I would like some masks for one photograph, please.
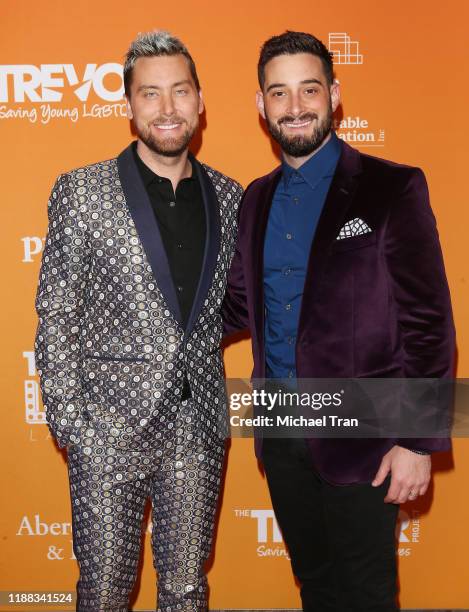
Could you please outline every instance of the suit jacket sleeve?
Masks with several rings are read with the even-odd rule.
[[[388,220],[385,242],[385,255],[389,272],[389,279],[396,309],[403,343],[403,368],[405,378],[449,378],[453,377],[455,346],[455,336],[450,297],[434,215],[430,207],[428,190],[424,174],[420,169],[411,169],[409,180],[401,196],[397,198]],[[405,448],[430,452],[437,450],[447,450],[450,446],[449,440],[444,438],[401,438],[398,443]],[[445,411],[449,414],[450,406],[444,404],[435,409]],[[429,414],[429,418],[436,417]]]
[[[48,204],[48,232],[42,259],[36,302],[36,308],[39,318],[35,346],[35,356],[47,422],[60,447],[81,441],[81,432],[86,425],[83,415],[83,397],[81,379],[82,351],[80,340],[89,267],[89,256],[85,226],[81,218],[79,204],[67,175],[62,175],[55,183]]]
[[[242,217],[241,213],[244,201],[244,196],[239,207],[238,214],[238,237],[236,242],[235,251],[228,276],[227,281],[227,288],[222,308],[222,313],[224,328],[224,335],[228,335],[249,327],[249,323],[247,301],[242,252],[243,248],[242,235]]]

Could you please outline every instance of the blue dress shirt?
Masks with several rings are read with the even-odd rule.
[[[330,140],[314,155],[296,170],[283,161],[282,166],[282,175],[274,194],[266,231],[264,246],[265,344],[267,377],[286,379],[296,378],[296,366],[295,349],[302,297],[310,249],[315,232],[341,151],[340,141],[333,132]]]

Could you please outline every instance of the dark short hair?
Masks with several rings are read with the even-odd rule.
[[[126,55],[123,70],[124,86],[125,94],[130,98],[130,91],[133,69],[137,60],[141,57],[152,57],[182,55],[185,57],[188,63],[191,75],[198,91],[200,91],[200,85],[194,61],[188,50],[180,40],[166,31],[161,30],[141,34],[132,42]]]
[[[291,31],[287,31],[280,35],[272,37],[265,42],[261,49],[258,65],[258,78],[261,89],[263,89],[265,81],[265,67],[268,62],[279,55],[290,55],[302,53],[309,53],[320,58],[329,85],[333,84],[333,55],[321,41],[312,35],[307,33]]]

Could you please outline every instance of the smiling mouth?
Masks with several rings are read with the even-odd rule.
[[[182,124],[180,123],[174,123],[172,124],[154,124],[154,125],[157,129],[164,130],[172,130],[177,128]]]
[[[289,122],[285,121],[281,123],[289,128],[297,129],[306,127],[311,124],[312,120],[313,119],[307,119],[309,120],[305,120],[297,122]]]

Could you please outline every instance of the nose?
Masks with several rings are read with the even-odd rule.
[[[167,93],[162,96],[161,105],[161,110],[162,114],[169,116],[173,115],[174,113],[175,107],[173,98],[171,94],[172,93]]]
[[[300,97],[297,93],[293,92],[292,92],[289,97],[288,102],[288,109],[287,109],[292,115],[297,116],[301,113],[302,110]]]

